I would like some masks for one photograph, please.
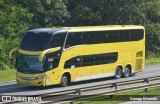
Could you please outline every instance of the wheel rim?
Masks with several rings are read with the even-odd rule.
[[[118,77],[116,78],[120,78],[121,76],[121,69],[118,68],[116,76]]]
[[[62,79],[62,84],[63,86],[67,86],[68,82],[67,77],[65,75]]]
[[[126,68],[125,71],[125,76],[128,77],[130,73],[129,68]]]

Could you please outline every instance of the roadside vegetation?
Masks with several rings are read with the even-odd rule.
[[[145,62],[146,65],[153,64],[158,64],[159,63],[160,65],[160,54],[156,54],[152,52],[147,52]]]
[[[129,101],[130,97],[135,97],[137,96],[138,98],[138,95],[144,95],[143,97],[147,96],[148,95],[153,95],[157,96],[158,95],[159,97],[160,93],[160,87],[156,87],[154,88],[150,88],[149,87],[148,92],[144,92],[144,90],[131,91],[122,93],[115,95],[113,95],[113,98],[110,98],[110,96],[106,96],[97,98],[94,98],[88,99],[84,101],[79,101],[73,103],[75,104],[116,104],[123,103]]]
[[[0,82],[5,82],[15,80],[16,76],[16,70],[14,69],[7,69],[9,70],[4,70],[0,71]]]
[[[149,58],[151,59],[146,59],[145,62],[146,65],[153,64],[158,64],[159,63],[160,65],[160,58]]]

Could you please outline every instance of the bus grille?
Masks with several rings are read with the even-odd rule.
[[[142,69],[142,59],[136,59],[136,66],[135,70],[137,71]]]

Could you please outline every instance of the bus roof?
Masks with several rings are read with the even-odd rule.
[[[48,32],[52,33],[62,31],[64,31],[64,29],[58,28],[42,28],[38,29],[34,29],[27,31],[30,32]],[[66,31],[67,31],[67,30],[66,29]]]
[[[67,27],[69,32],[73,32],[88,31],[98,31],[113,30],[121,30],[136,29],[144,29],[144,27],[143,26],[133,25],[107,25],[105,26],[87,26],[73,27]]]
[[[143,26],[133,25],[108,25],[104,26],[86,26],[72,27],[61,27],[47,28],[34,29],[27,31],[30,32],[52,32],[50,33],[65,31],[71,32],[75,32],[90,31],[98,31],[113,30],[121,30],[136,29],[144,29],[144,28]]]

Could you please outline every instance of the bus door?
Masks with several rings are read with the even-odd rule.
[[[89,63],[86,62],[88,62],[88,58],[86,57],[80,56],[82,57],[78,57],[77,56],[76,61],[78,68],[75,70],[79,73],[76,74],[78,74],[76,80],[77,81],[88,80],[92,78],[92,69],[93,68],[89,67]]]
[[[98,55],[88,55],[86,56],[82,56],[80,59],[80,68],[78,74],[79,77],[84,77],[85,79],[83,80],[94,79],[104,77],[101,75],[105,73],[105,70],[104,65],[100,64],[100,56]]]

